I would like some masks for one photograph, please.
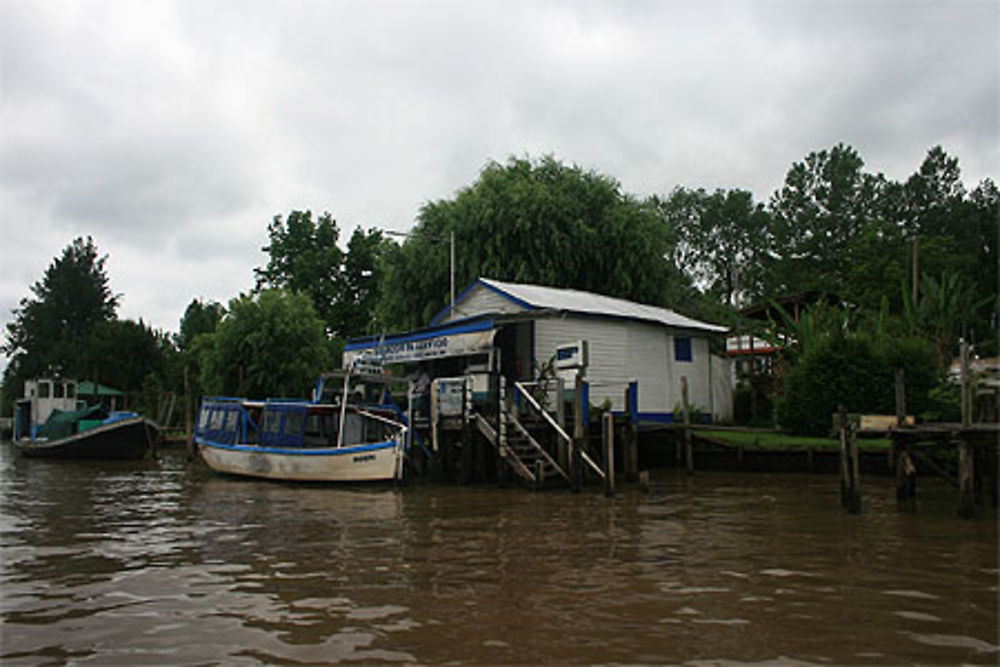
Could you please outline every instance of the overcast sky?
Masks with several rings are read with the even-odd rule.
[[[766,201],[792,163],[841,141],[858,149],[869,170],[902,180],[917,169],[929,147],[939,144],[959,160],[967,186],[999,173],[1000,2],[704,2],[384,1],[157,1],[56,2],[0,0],[0,214],[0,324],[74,237],[90,235],[105,254],[112,290],[123,295],[119,315],[175,332],[184,309],[194,296],[225,302],[253,285],[252,267],[264,265],[267,221],[294,208],[331,212],[348,235],[358,225],[408,230],[424,202],[450,197],[474,181],[487,161],[544,154],[617,178],[625,191],[640,196],[668,193],[673,187],[744,188]]]

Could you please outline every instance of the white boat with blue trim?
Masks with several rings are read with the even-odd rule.
[[[201,456],[209,467],[220,473],[292,482],[372,482],[402,479],[406,423],[388,393],[390,377],[345,373],[327,374],[318,381],[311,400],[272,399],[257,401],[235,398],[207,398],[203,400],[195,434]]]

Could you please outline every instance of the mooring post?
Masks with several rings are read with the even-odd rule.
[[[857,448],[854,430],[844,407],[840,406],[838,413],[841,447],[841,496],[842,506],[850,513],[860,513],[860,494],[858,486],[859,468],[857,457]]]
[[[185,437],[187,452],[187,456],[189,461],[193,460],[195,455],[194,441],[192,430],[192,420],[190,400],[189,366],[185,364],[183,371],[184,397],[185,429]]]
[[[584,382],[582,374],[577,371],[574,388],[574,416],[573,447],[570,453],[571,465],[572,491],[578,493],[582,490],[583,465],[581,453],[585,445],[584,404]]]
[[[566,383],[564,377],[560,377],[556,380],[557,394],[557,422],[561,429],[566,430],[567,426],[566,419]],[[564,470],[568,469],[569,463],[569,450],[568,443],[561,437],[557,437],[557,459],[560,466]]]
[[[613,497],[615,493],[614,433],[614,415],[610,411],[602,414],[602,438],[604,458],[605,494],[608,497]]]
[[[509,472],[506,458],[507,454],[506,448],[507,444],[507,422],[506,418],[507,400],[506,381],[503,375],[499,375],[497,418],[497,456],[496,461],[497,481],[499,486],[507,486]]]
[[[694,466],[691,429],[690,416],[690,410],[688,386],[688,382],[686,377],[681,377],[681,385],[683,408],[683,433],[686,471],[690,474],[694,472]]]
[[[975,516],[974,462],[974,453],[971,437],[967,431],[971,426],[972,418],[972,401],[971,382],[969,374],[969,344],[963,339],[960,343],[961,397],[961,406],[962,432],[959,436],[959,476],[960,500],[959,515],[963,518],[971,518]]]
[[[639,470],[638,453],[638,428],[637,424],[638,412],[638,381],[632,380],[625,391],[625,413],[626,419],[623,428],[623,454],[626,482],[637,482]]]
[[[471,377],[466,376],[463,385],[462,441],[461,475],[463,484],[471,484],[474,476],[474,450],[471,423],[473,418],[472,385]]]
[[[896,498],[904,509],[915,509],[916,487],[916,468],[908,447],[904,444],[900,443],[898,439],[894,438],[892,448],[894,452],[896,487]]]

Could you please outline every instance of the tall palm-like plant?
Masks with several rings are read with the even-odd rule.
[[[926,274],[921,280],[919,296],[915,301],[908,288],[903,287],[903,319],[906,330],[910,335],[926,337],[934,343],[937,353],[938,363],[943,366],[950,362],[960,337],[964,335],[979,310],[992,299],[977,299],[974,285],[965,281],[958,273],[942,272],[939,280]]]

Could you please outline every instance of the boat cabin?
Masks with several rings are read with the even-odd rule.
[[[401,424],[391,419],[393,408],[385,405],[387,380],[381,377],[351,375],[349,383],[345,381],[345,373],[323,375],[314,389],[312,401],[296,399],[271,399],[259,401],[225,398],[206,399],[203,403],[197,425],[197,437],[213,442],[231,445],[240,444],[279,448],[329,448],[390,440]]]
[[[75,411],[82,407],[82,402],[77,399],[77,381],[54,377],[29,380],[25,382],[23,397],[15,404],[13,429],[15,440],[31,433],[34,427],[45,422],[55,410],[70,412]]]

